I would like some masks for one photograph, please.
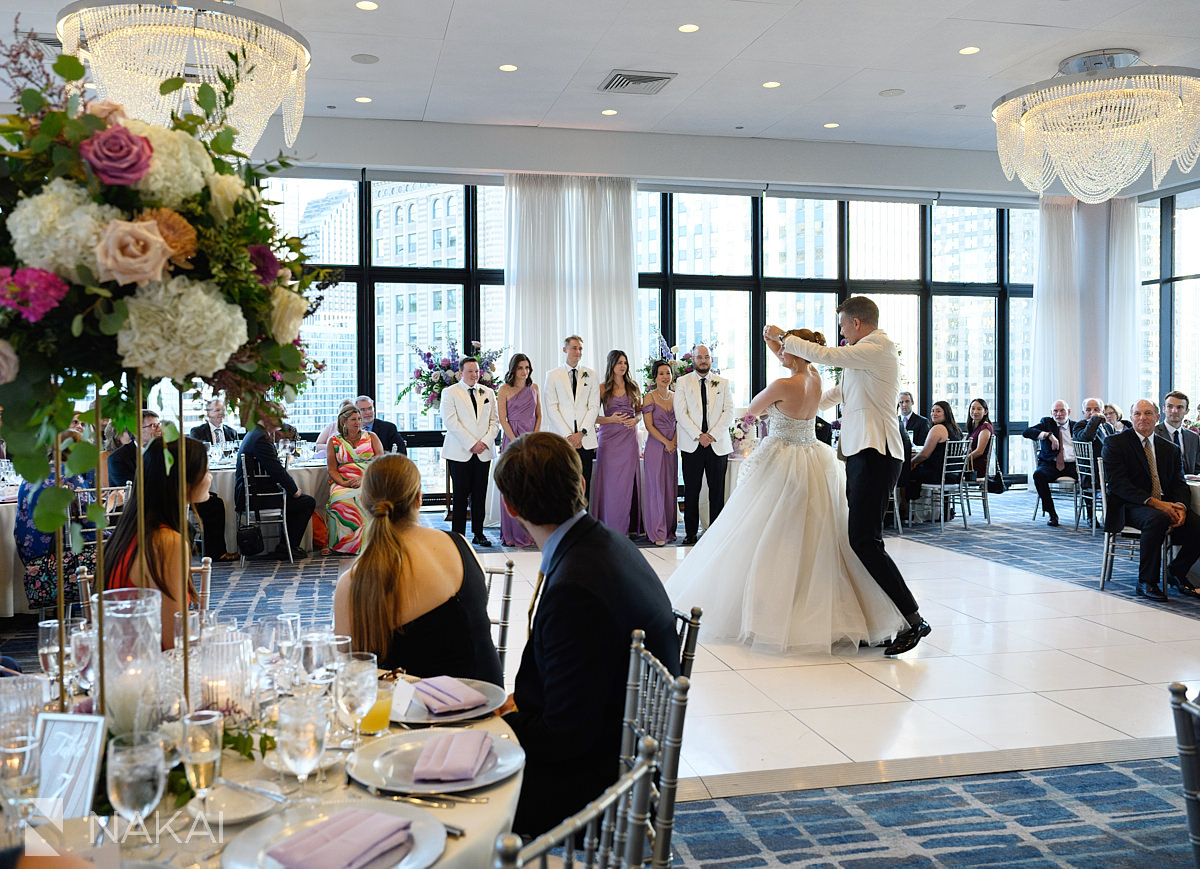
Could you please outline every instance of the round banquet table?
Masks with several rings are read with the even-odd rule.
[[[235,508],[234,487],[234,469],[232,464],[221,463],[212,466],[212,490],[221,498],[225,505],[225,538],[228,551],[236,552],[237,513]],[[293,464],[287,470],[303,493],[311,495],[316,499],[316,513],[324,515],[329,499],[329,477],[326,463],[322,460],[317,463]],[[293,541],[293,545],[312,550],[312,531],[310,523],[301,541]]]

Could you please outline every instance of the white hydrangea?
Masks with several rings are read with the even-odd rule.
[[[206,186],[208,177],[214,173],[212,161],[202,143],[185,132],[166,129],[137,120],[129,120],[124,124],[131,132],[149,139],[153,150],[149,171],[135,186],[139,190],[156,199],[163,207],[176,208],[187,198],[197,194]]]
[[[84,187],[63,178],[55,178],[38,193],[20,201],[8,217],[7,226],[12,238],[14,253],[22,265],[50,271],[71,282],[78,282],[76,267],[82,263],[95,274],[98,269],[95,248],[110,221],[123,218],[122,212],[114,206],[98,204],[91,199]]]
[[[154,281],[140,288],[127,300],[129,315],[118,335],[118,349],[125,367],[135,369],[150,378],[169,378],[176,382],[185,382],[194,376],[207,378],[225,366],[230,356],[248,341],[247,324],[240,308],[228,302],[213,283],[176,276],[166,283]]]

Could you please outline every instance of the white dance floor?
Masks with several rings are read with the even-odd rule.
[[[689,701],[681,770],[681,796],[695,798],[1172,755],[1175,747],[1166,685],[1183,680],[1193,692],[1200,684],[1200,621],[967,555],[903,539],[889,538],[886,546],[903,571],[933,631],[914,652],[894,661],[882,657],[882,649],[864,649],[854,656],[779,656],[759,654],[740,646],[704,642],[703,626]],[[507,671],[511,687],[526,634],[526,614],[541,554],[532,550],[514,554],[516,577]],[[669,547],[640,550],[667,584],[688,550]],[[489,553],[482,556],[487,566],[502,566],[504,553]]]

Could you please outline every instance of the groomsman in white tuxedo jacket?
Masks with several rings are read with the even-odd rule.
[[[490,547],[491,542],[484,534],[487,486],[491,463],[496,454],[495,442],[499,429],[496,395],[491,388],[478,386],[480,371],[478,361],[472,357],[462,359],[460,382],[443,390],[440,409],[447,432],[442,452],[447,461],[453,485],[452,531],[465,535],[468,499],[472,520],[473,544]]]
[[[678,448],[682,455],[685,500],[684,517],[686,535],[684,545],[695,545],[699,526],[699,498],[702,481],[707,480],[709,496],[709,523],[715,522],[724,505],[725,474],[732,447],[729,429],[733,416],[733,402],[729,380],[711,373],[711,353],[705,345],[698,345],[693,352],[694,371],[679,378],[675,388],[675,406]]]
[[[565,438],[578,453],[582,464],[586,495],[590,496],[590,483],[597,445],[596,420],[599,414],[601,385],[595,371],[579,364],[582,356],[583,342],[579,336],[573,335],[564,339],[565,364],[546,373],[542,389],[544,428]]]

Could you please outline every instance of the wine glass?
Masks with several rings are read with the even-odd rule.
[[[377,659],[375,654],[366,652],[353,652],[339,674],[335,686],[336,703],[341,712],[354,722],[354,740],[353,747],[356,751],[360,744],[360,733],[361,721],[374,704],[377,696]]]
[[[38,650],[40,663],[44,673],[53,680],[58,678],[59,624],[57,619],[38,621]],[[86,621],[82,618],[74,617],[65,620],[65,634],[68,644],[64,649],[64,676],[71,672],[71,664],[69,659],[71,654],[69,643],[72,635],[83,628]]]
[[[327,684],[330,680],[326,677],[330,671],[328,666],[331,661],[330,648],[333,634],[322,631],[306,632],[300,639],[298,661],[301,672],[306,682]]]
[[[97,641],[97,634],[94,627],[75,631],[70,637],[71,653],[72,680],[73,684],[81,681],[89,690],[95,686],[96,676],[96,669],[93,654]]]
[[[0,795],[5,805],[6,829],[10,836],[16,836],[32,815],[39,787],[39,747],[37,738],[32,734],[28,723],[8,723],[0,732]]]
[[[279,704],[276,738],[279,757],[291,772],[297,776],[303,798],[308,777],[319,764],[324,751],[328,724],[327,698],[320,696],[310,695],[286,700]]]
[[[158,804],[162,797],[166,781],[166,769],[161,739],[156,732],[139,732],[115,736],[109,742],[107,752],[107,791],[110,802],[119,815],[132,826],[143,823],[145,818]],[[145,858],[153,857],[160,849],[156,846],[145,845],[130,849],[131,854]]]
[[[188,782],[201,801],[201,813],[207,816],[207,797],[220,773],[224,718],[220,712],[211,709],[191,713],[183,717],[183,729],[180,753]]]

